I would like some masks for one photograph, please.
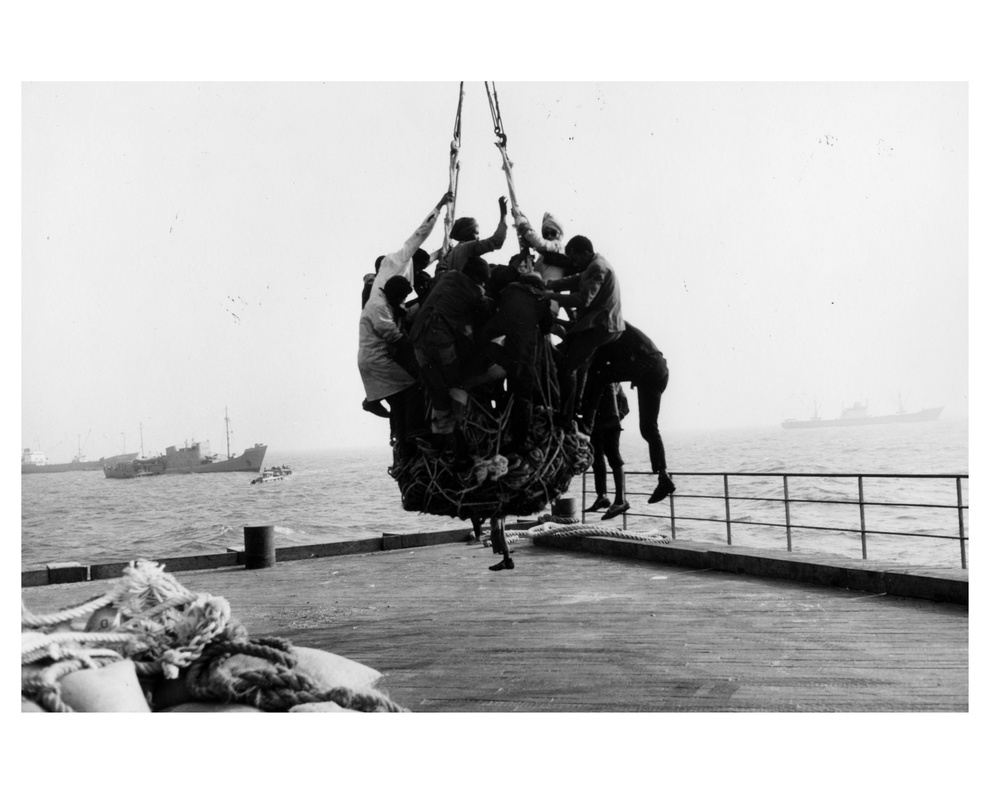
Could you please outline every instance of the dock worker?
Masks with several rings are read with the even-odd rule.
[[[567,325],[560,349],[562,357],[559,366],[562,423],[567,425],[575,419],[580,392],[585,382],[588,368],[596,350],[618,338],[624,329],[620,292],[616,276],[610,264],[602,255],[595,253],[592,243],[586,236],[576,235],[567,242],[565,251],[574,273],[559,280],[547,282],[546,298],[557,301],[561,307],[576,310],[576,319]]]
[[[629,504],[624,498],[624,463],[620,450],[621,421],[629,412],[627,398],[619,383],[602,384],[602,392],[598,401],[591,436],[591,441],[594,451],[593,469],[595,490],[597,497],[587,513],[607,509],[601,519],[608,520],[621,515],[629,509]],[[613,503],[607,493],[607,470],[609,466],[612,472],[615,494]]]
[[[430,255],[420,249],[433,229],[442,208],[453,200],[453,193],[449,190],[440,199],[430,214],[426,216],[413,234],[407,239],[399,250],[380,257],[379,269],[372,282],[369,298],[384,287],[385,283],[396,275],[403,275],[412,286],[414,279],[414,270],[426,269],[430,261]]]
[[[494,378],[506,377],[508,394],[512,399],[510,425],[510,448],[517,453],[525,448],[540,377],[546,357],[545,348],[552,348],[547,335],[552,328],[554,316],[545,294],[544,283],[534,264],[518,254],[506,265],[496,269],[491,277],[492,290],[497,298],[497,311],[483,327],[481,338],[486,341],[486,360],[497,366],[490,375]],[[468,388],[476,379],[464,383]],[[551,402],[558,402],[558,398],[551,398]]]
[[[563,241],[564,231],[562,226],[553,215],[546,211],[542,216],[541,236],[537,233],[521,210],[516,207],[512,210],[516,231],[520,241],[538,253],[538,257],[535,261],[535,269],[540,275],[543,281],[554,281],[565,277],[568,264]],[[558,315],[559,305],[553,300],[553,314]]]
[[[494,233],[486,239],[479,239],[479,225],[475,218],[463,217],[456,220],[450,233],[450,238],[456,242],[439,260],[435,273],[436,277],[448,271],[462,271],[467,263],[471,261],[486,263],[482,258],[484,254],[498,250],[502,247],[506,239],[507,229],[507,198],[502,196],[498,200],[500,215],[499,223]]]
[[[648,446],[651,471],[658,475],[658,483],[647,502],[655,503],[674,493],[675,487],[667,468],[664,446],[658,424],[661,401],[669,380],[669,369],[664,355],[646,334],[625,320],[624,330],[616,340],[599,348],[594,356],[587,388],[583,391],[588,397],[587,406],[592,409],[594,396],[602,386],[612,382],[631,383],[637,392],[639,425],[640,433]],[[582,427],[584,431],[593,426],[593,411],[583,418]]]
[[[493,303],[485,294],[484,286],[489,276],[489,266],[480,259],[471,259],[459,270],[448,270],[436,276],[434,285],[420,307],[412,326],[411,333],[422,382],[431,402],[433,438],[452,446],[457,471],[467,469],[472,463],[464,433],[465,413],[468,401],[468,392],[462,386],[463,367],[470,363],[475,352],[475,334],[493,313]]]
[[[409,282],[402,274],[390,277],[382,288],[373,292],[361,315],[359,329],[358,367],[366,391],[366,403],[389,403],[390,443],[406,445],[408,433],[418,428],[421,422],[421,402],[415,363],[408,372],[404,367],[407,339],[398,322],[404,302],[412,290]]]
[[[382,290],[388,280],[397,275],[405,277],[412,285],[414,281],[414,270],[421,271],[427,268],[431,256],[420,247],[430,234],[443,207],[454,200],[454,194],[448,190],[441,198],[430,214],[421,223],[416,230],[404,243],[400,249],[392,253],[378,256],[375,262],[375,274],[370,273],[365,275],[362,299],[362,310],[366,305],[373,294]],[[373,401],[367,398],[362,403],[362,409],[382,418],[389,418],[390,413],[380,401]]]
[[[385,256],[381,255],[376,258],[374,266],[374,272],[370,273],[366,273],[363,279],[362,304],[362,310],[370,296],[374,281],[380,269],[381,263]]]

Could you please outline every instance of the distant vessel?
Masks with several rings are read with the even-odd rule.
[[[107,478],[131,478],[170,474],[233,472],[259,472],[266,453],[267,445],[258,443],[244,450],[242,454],[221,460],[215,455],[202,455],[200,442],[180,449],[174,446],[167,447],[166,454],[142,459],[138,459],[106,465],[103,470]]]
[[[808,420],[785,419],[782,423],[782,427],[787,429],[872,425],[911,422],[923,422],[937,420],[943,411],[943,407],[930,408],[915,412],[904,412],[901,407],[898,413],[889,415],[873,416],[868,414],[867,404],[856,402],[851,407],[843,410],[839,418],[829,419],[822,419],[816,414]]]
[[[139,453],[128,453],[115,456],[88,461],[80,453],[67,463],[48,463],[45,455],[41,451],[25,448],[22,453],[21,474],[30,474],[55,473],[74,471],[99,471],[105,467],[123,461],[132,461]]]
[[[167,447],[166,454],[144,458],[133,459],[105,465],[104,470],[105,477],[126,479],[171,474],[234,472],[259,472],[266,453],[267,445],[259,443],[245,449],[240,456],[229,455],[229,421],[228,410],[225,418],[227,439],[227,458],[221,461],[217,455],[202,454],[200,442],[180,448],[173,446]]]

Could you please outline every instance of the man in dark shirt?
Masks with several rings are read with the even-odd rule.
[[[487,358],[501,367],[506,378],[508,390],[513,399],[510,426],[510,446],[516,452],[525,446],[531,423],[531,415],[536,393],[552,402],[559,402],[553,395],[556,386],[549,387],[544,374],[546,365],[552,365],[548,336],[554,319],[541,277],[528,261],[516,257],[514,263],[495,269],[491,280],[492,288],[498,297],[497,311],[484,327],[480,336],[491,343],[487,346]],[[502,345],[493,344],[499,338],[503,336]]]
[[[562,279],[548,282],[546,298],[557,301],[562,308],[577,309],[576,319],[568,325],[562,345],[562,358],[559,368],[563,422],[568,424],[575,416],[579,389],[585,381],[589,366],[596,350],[618,338],[624,329],[619,288],[614,271],[604,257],[595,253],[591,241],[583,236],[575,236],[567,242],[565,251],[576,273]],[[592,410],[584,406],[582,412],[589,415]]]
[[[463,431],[464,415],[468,399],[467,391],[462,388],[462,367],[472,355],[474,331],[491,316],[493,305],[482,289],[489,275],[488,265],[472,261],[462,271],[450,270],[437,276],[434,286],[422,304],[411,329],[411,336],[424,387],[430,397],[432,408],[432,432],[451,439],[460,469],[468,466],[470,461]]]
[[[630,382],[637,391],[640,434],[648,444],[651,470],[659,476],[658,484],[649,498],[648,503],[656,503],[673,493],[675,488],[667,469],[664,446],[658,426],[658,419],[662,396],[668,384],[669,372],[666,359],[649,337],[625,320],[623,332],[616,340],[599,348],[594,355],[590,380],[585,390],[588,399],[598,397],[606,384]],[[583,421],[584,431],[592,430],[594,422],[594,412],[591,408]]]

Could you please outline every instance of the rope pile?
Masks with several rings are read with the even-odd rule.
[[[645,541],[664,542],[671,541],[670,537],[659,533],[655,530],[649,531],[629,531],[618,528],[593,524],[560,524],[550,521],[531,528],[522,533],[532,539],[596,536]]]
[[[100,667],[127,659],[133,662],[150,707],[159,682],[181,678],[190,695],[199,700],[252,705],[266,711],[284,711],[299,703],[334,701],[344,707],[367,711],[405,711],[378,691],[354,692],[345,688],[322,689],[306,676],[296,673],[291,643],[277,638],[251,638],[242,624],[232,617],[228,601],[221,597],[190,592],[160,566],[150,561],[132,561],[110,591],[79,605],[48,614],[34,614],[22,604],[22,696],[49,711],[73,711],[62,699],[59,681],[76,670]],[[268,664],[250,674],[219,678],[223,664],[236,652],[265,659]]]
[[[526,445],[521,454],[503,454],[511,405],[510,401],[500,412],[471,396],[466,418],[466,437],[474,462],[472,470],[457,474],[452,463],[435,451],[422,449],[413,457],[404,460],[397,445],[394,464],[388,472],[398,482],[404,510],[466,519],[535,514],[566,492],[573,477],[586,471],[594,459],[589,441],[571,429],[560,428],[553,423],[551,408],[535,405]]]

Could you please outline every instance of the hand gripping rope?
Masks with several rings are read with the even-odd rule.
[[[500,151],[503,162],[503,168],[508,186],[512,209],[518,209],[512,176],[512,163],[509,159],[506,149],[507,143],[507,136],[503,128],[495,82],[492,83],[492,94],[489,82],[484,82],[489,103],[494,126],[494,132],[498,139],[496,145]]]
[[[460,85],[458,103],[449,153],[449,189],[453,196],[452,201],[446,206],[444,221],[444,240],[441,250],[441,257],[451,249],[450,234],[455,220],[455,207],[457,200],[458,183],[460,168],[459,154],[461,143],[461,119],[464,96],[464,80]],[[512,210],[518,209],[512,174],[512,164],[507,153],[507,136],[504,130],[495,82],[484,82],[495,134],[498,140],[496,144],[501,154]],[[527,246],[522,246],[523,251]]]

